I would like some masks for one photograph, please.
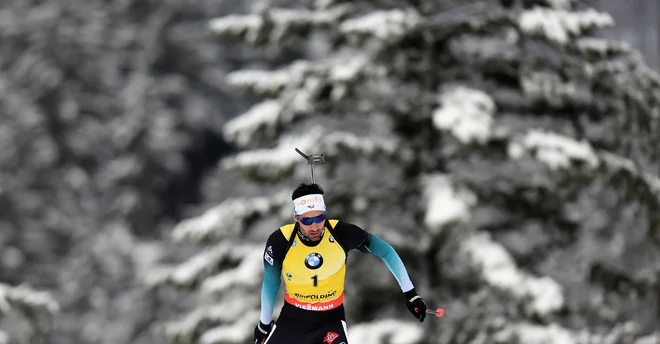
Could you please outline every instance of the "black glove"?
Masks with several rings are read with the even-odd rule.
[[[272,325],[274,322],[272,321],[268,324],[264,324],[259,321],[258,325],[255,327],[254,332],[254,343],[257,344],[265,342],[265,341],[269,334],[272,329]]]
[[[404,293],[406,300],[406,305],[409,311],[421,322],[423,322],[426,316],[427,307],[424,301],[416,292],[414,288],[409,291]]]

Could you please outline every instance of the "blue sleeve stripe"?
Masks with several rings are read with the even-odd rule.
[[[280,269],[274,266],[264,260],[264,277],[262,285],[261,298],[261,310],[260,321],[265,324],[269,324],[272,320],[272,316],[281,281],[280,273]],[[273,263],[277,265],[277,262]]]
[[[391,245],[387,242],[370,233],[369,236],[369,246],[367,247],[370,253],[381,258],[397,280],[403,292],[406,292],[414,288],[406,269],[400,257]]]

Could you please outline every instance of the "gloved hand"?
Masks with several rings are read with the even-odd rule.
[[[409,291],[405,292],[404,294],[406,298],[406,305],[409,311],[421,322],[423,322],[426,316],[427,307],[424,301],[416,292],[414,288]]]
[[[262,343],[265,341],[269,334],[272,329],[272,326],[274,322],[272,321],[268,324],[263,324],[260,320],[256,327],[255,325],[254,334],[254,343],[257,344]]]

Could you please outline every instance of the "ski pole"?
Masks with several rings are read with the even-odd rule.
[[[308,155],[304,153],[297,148],[295,148],[295,151],[308,161],[309,166],[310,164],[311,172],[311,179],[312,183],[315,183],[314,168],[314,163],[318,162],[319,163],[324,164],[325,162],[325,158],[323,154],[317,155]]]
[[[439,308],[434,311],[430,310],[426,310],[426,313],[431,314],[437,315],[435,316],[437,317],[442,317],[444,314],[444,309],[440,308]],[[418,308],[415,308],[416,313],[417,312],[419,311]]]

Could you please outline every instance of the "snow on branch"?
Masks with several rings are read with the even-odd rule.
[[[584,37],[579,39],[574,43],[578,51],[583,54],[589,54],[602,57],[614,54],[623,54],[632,53],[633,51],[630,45],[626,42],[622,42],[604,39],[602,38]]]
[[[348,5],[336,6],[329,9],[321,9],[313,11],[302,9],[280,9],[276,8],[268,10],[262,15],[257,14],[239,15],[230,15],[213,19],[208,23],[211,30],[218,34],[237,38],[249,44],[254,44],[267,38],[269,42],[273,43],[281,41],[288,34],[294,32],[302,33],[312,27],[319,27],[331,25],[341,20],[346,14],[350,12],[351,6]]]
[[[512,138],[509,143],[508,154],[512,159],[518,159],[527,154],[531,154],[538,160],[543,162],[553,170],[562,169],[570,169],[574,162],[582,163],[588,168],[593,169],[604,165],[614,171],[624,170],[644,182],[655,196],[660,200],[660,177],[639,169],[632,160],[625,158],[604,150],[595,150],[586,140],[579,141],[569,137],[548,131],[538,130],[531,130],[526,133]]]
[[[284,68],[272,71],[260,70],[241,70],[233,72],[228,75],[228,82],[233,85],[248,89],[258,94],[278,94],[282,89],[286,88],[299,87],[304,85],[305,78],[311,75],[321,77],[325,77],[331,82],[351,82],[363,75],[381,71],[383,68],[375,68],[372,62],[364,55],[353,55],[347,58],[341,57],[336,57],[320,60],[310,61],[304,60],[296,61]]]
[[[611,15],[591,9],[584,11],[572,11],[561,9],[556,9],[537,7],[523,11],[518,18],[518,26],[525,33],[533,35],[539,35],[552,42],[562,45],[567,44],[572,37],[578,36],[592,29],[597,29],[609,27],[614,25],[614,21]]]
[[[417,324],[393,319],[383,319],[374,321],[367,323],[358,323],[351,326],[347,333],[349,343],[374,344],[379,344],[384,342],[400,344],[413,344],[421,342],[425,338],[424,329]]]
[[[215,323],[220,325],[203,333],[198,343],[216,344],[214,343],[242,343],[252,336],[254,325],[259,320],[259,312],[253,309],[259,308],[256,299],[241,297],[227,297],[218,303],[210,306],[202,307],[196,309],[181,319],[154,326],[157,332],[163,333],[175,343],[182,344],[189,344],[193,343],[194,335],[199,332],[199,328],[205,323]]]
[[[546,0],[548,5],[552,8],[557,9],[570,10],[571,6],[577,2],[577,0]]]
[[[241,319],[229,324],[217,326],[203,333],[200,337],[199,344],[214,344],[237,343],[244,343],[247,339],[251,339],[254,331],[254,324],[259,320],[259,312],[256,311],[249,313]]]
[[[35,328],[41,328],[42,316],[52,317],[60,312],[60,304],[47,292],[35,290],[26,285],[12,286],[0,283],[0,316],[7,313],[13,309],[20,311],[25,315]]]
[[[452,87],[444,91],[439,97],[440,106],[433,111],[433,123],[436,128],[449,131],[462,142],[467,143],[472,141],[483,142],[490,138],[493,115],[496,109],[495,102],[489,95],[482,91],[465,87]]]
[[[568,330],[556,324],[552,324],[545,326],[527,323],[519,323],[506,326],[504,329],[495,334],[495,337],[498,342],[506,342],[532,344],[578,344],[575,334]]]
[[[568,103],[573,103],[579,100],[580,94],[578,85],[572,82],[563,82],[557,74],[547,72],[535,71],[528,74],[521,75],[520,79],[524,95],[531,101],[543,101],[554,106],[562,106]]]
[[[332,84],[334,90],[342,89],[341,85],[354,82],[364,75],[377,75],[383,70],[370,62],[366,56],[352,56],[348,58],[335,58],[317,61],[298,61],[285,68],[273,71],[253,70],[246,70],[234,72],[229,75],[229,82],[235,85],[246,88],[261,94],[277,95],[285,89],[286,93],[276,100],[266,100],[254,106],[244,113],[228,121],[224,127],[224,134],[227,140],[241,147],[246,147],[254,137],[264,132],[273,134],[275,128],[282,124],[290,122],[299,117],[309,114],[312,107],[311,99],[322,85]]]
[[[263,30],[265,21],[263,17],[255,14],[250,14],[248,15],[231,15],[219,18],[212,19],[209,23],[209,28],[218,34],[240,39],[248,43],[253,44],[258,41]]]
[[[532,152],[537,159],[545,163],[552,169],[569,169],[573,161],[586,162],[590,167],[594,168],[599,165],[599,160],[595,152],[587,141],[579,141],[556,133],[539,130],[531,130],[521,136],[513,138],[510,142],[508,148],[508,153],[511,158],[517,159],[527,152]]]
[[[563,287],[549,277],[536,277],[519,270],[511,256],[503,246],[493,240],[488,232],[480,232],[466,239],[462,244],[461,248],[471,259],[473,263],[481,272],[483,279],[490,285],[507,291],[521,300],[529,299],[528,310],[536,314],[545,315],[558,310],[564,306]]]
[[[477,199],[475,195],[467,189],[459,188],[453,185],[449,175],[437,174],[422,177],[422,190],[424,190],[426,202],[425,223],[428,229],[436,233],[448,224],[469,219],[470,213],[470,207],[476,203]]]
[[[492,336],[496,342],[502,342],[532,344],[581,344],[606,343],[657,344],[658,338],[656,334],[652,334],[648,336],[638,336],[636,326],[633,322],[626,322],[615,324],[607,333],[596,333],[590,332],[586,329],[578,330],[571,330],[551,322],[548,326],[524,322],[508,324]]]
[[[282,104],[276,100],[265,100],[253,106],[246,112],[228,121],[223,128],[223,133],[226,139],[240,147],[244,147],[248,145],[252,138],[261,130],[269,131],[274,129],[281,119],[281,115],[284,108]]]
[[[10,344],[10,339],[9,335],[5,332],[4,331],[0,331],[0,344]]]
[[[319,62],[314,63],[306,60],[296,61],[284,68],[272,71],[260,70],[241,70],[229,73],[227,80],[232,85],[248,89],[260,95],[267,94],[277,94],[288,85],[301,85],[307,73],[311,71],[315,64],[319,64]]]
[[[422,22],[422,17],[416,12],[410,9],[406,10],[396,9],[391,10],[385,10],[375,11],[360,17],[347,19],[340,24],[340,32],[347,35],[354,35],[362,38],[364,37],[371,36],[390,43],[396,43],[413,31],[417,29]]]
[[[379,153],[390,155],[397,153],[397,138],[365,137],[344,131],[337,131],[328,133],[328,129],[318,126],[304,132],[282,137],[276,147],[251,150],[239,153],[224,159],[221,164],[224,169],[235,169],[250,170],[257,173],[263,177],[276,177],[292,170],[295,165],[300,165],[301,158],[294,148],[298,148],[304,152],[311,154],[318,154],[314,152],[322,152],[327,156],[337,155],[342,149],[369,155]]]
[[[632,160],[601,150],[598,153],[601,160],[609,166],[613,168],[626,171],[639,178],[647,184],[651,192],[660,200],[660,177],[645,171],[641,171]]]
[[[197,254],[175,267],[160,267],[155,269],[146,277],[146,282],[150,287],[168,284],[180,287],[188,287],[195,284],[200,280],[211,274],[215,270],[218,265],[227,255],[232,246],[226,243],[222,243],[218,245],[205,250]]]
[[[224,270],[217,274],[206,279],[201,286],[201,291],[208,293],[213,293],[217,294],[234,287],[241,288],[258,286],[261,282],[261,276],[260,272],[263,267],[262,245],[245,245],[241,246],[234,246],[229,253],[229,259],[242,261],[234,269]]]
[[[218,293],[232,287],[256,286],[258,284],[259,272],[263,263],[261,258],[262,246],[252,244],[237,244],[231,242],[220,244],[205,250],[182,263],[174,267],[159,267],[146,277],[146,284],[151,287],[166,285],[187,288],[201,283],[200,291],[208,293]],[[223,270],[214,276],[219,264],[226,261],[233,262],[239,262],[237,266]]]
[[[271,213],[273,209],[277,209],[285,205],[289,205],[289,195],[284,192],[268,196],[249,198],[243,198],[229,199],[218,205],[207,210],[199,216],[187,219],[179,222],[172,232],[173,238],[177,241],[184,241],[204,243],[207,242],[217,242],[227,238],[235,238],[241,235],[246,228],[245,223],[246,218],[256,215],[265,216]]]

